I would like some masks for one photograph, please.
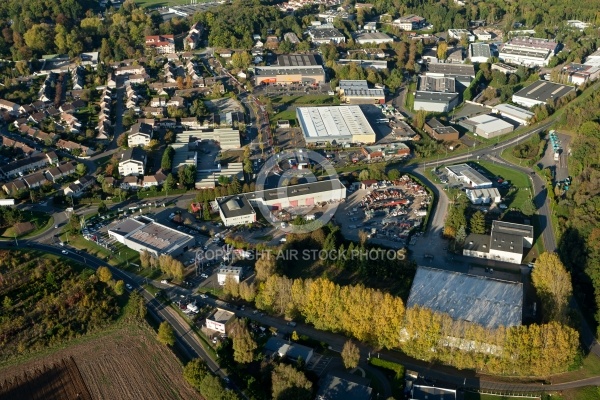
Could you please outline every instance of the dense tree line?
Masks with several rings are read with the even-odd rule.
[[[0,345],[3,349],[1,358],[8,358],[27,351],[34,352],[41,349],[104,327],[120,315],[120,308],[115,299],[120,289],[110,274],[102,270],[95,274],[93,270],[88,269],[79,271],[63,261],[55,258],[44,258],[30,252],[0,251],[0,298],[2,302],[0,309]]]
[[[568,191],[556,198],[558,203],[555,209],[562,210],[558,227],[561,234],[559,245],[559,252],[563,261],[572,275],[575,293],[584,306],[584,310],[595,313],[596,322],[600,322],[600,177],[600,98],[600,93],[594,92],[583,101],[568,105],[559,123],[566,128],[574,131],[575,135],[570,144],[569,171],[574,178]]]

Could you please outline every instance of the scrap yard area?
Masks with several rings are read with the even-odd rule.
[[[183,379],[182,366],[170,349],[159,344],[152,330],[133,326],[125,326],[96,337],[88,339],[49,355],[29,360],[17,365],[3,365],[0,370],[0,399],[21,398],[18,394],[26,394],[24,398],[49,400],[70,398],[91,399],[157,399],[161,400],[182,399],[199,399],[199,395]],[[47,388],[57,388],[57,391],[48,392]]]

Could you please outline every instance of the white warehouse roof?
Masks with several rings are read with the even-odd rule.
[[[467,121],[478,128],[477,129],[487,133],[493,133],[508,128],[513,128],[513,125],[501,119],[485,114],[483,114],[478,116],[470,118]]]
[[[425,307],[438,312],[447,313],[452,319],[471,322],[492,329],[502,326],[508,327],[521,325],[522,321],[523,295],[523,285],[519,282],[511,282],[494,279],[484,276],[476,276],[455,272],[419,266],[415,276],[406,308],[417,306]]]
[[[525,121],[533,117],[534,113],[519,107],[509,104],[500,104],[494,107],[494,111],[499,114],[520,119]]]
[[[353,105],[348,106],[318,107],[301,107],[297,108],[297,116],[304,135],[307,141],[327,141],[339,139],[352,141],[352,138],[361,138],[356,141],[370,143],[375,142],[375,133],[359,106]]]

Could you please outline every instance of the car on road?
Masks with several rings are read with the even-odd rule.
[[[200,298],[205,299],[209,298],[208,297],[206,294],[202,294],[201,293]]]
[[[62,250],[62,254],[66,254],[65,255],[70,253],[66,250]]]
[[[164,279],[160,281],[162,282],[160,283],[164,284],[168,284],[169,282],[165,279]]]
[[[131,291],[132,289],[133,291],[133,288],[130,284],[126,284],[125,286],[127,290]]]
[[[59,225],[55,225],[54,228],[57,229],[59,228]]]
[[[199,276],[202,278],[207,279],[208,277],[208,275],[204,273],[203,273]]]

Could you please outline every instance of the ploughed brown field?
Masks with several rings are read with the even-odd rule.
[[[167,400],[176,399],[201,399],[198,393],[182,378],[182,366],[171,350],[157,342],[152,331],[148,328],[127,326],[112,332],[60,350],[49,355],[27,361],[20,364],[0,368],[0,400],[37,399],[51,400],[58,399],[145,399]]]

